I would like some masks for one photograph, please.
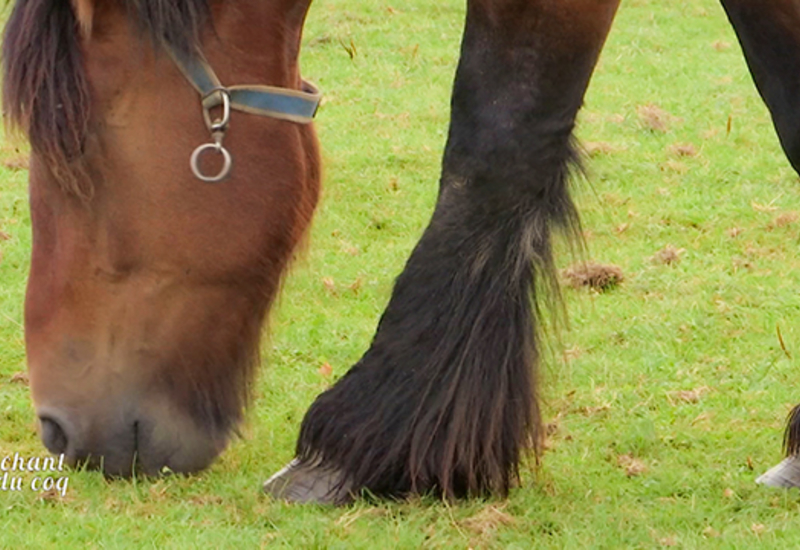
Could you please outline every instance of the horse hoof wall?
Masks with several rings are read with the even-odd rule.
[[[800,487],[800,456],[790,456],[757,478],[756,483],[771,487],[787,488]]]
[[[289,464],[269,478],[263,485],[263,491],[274,498],[296,503],[311,503],[341,505],[351,502],[350,483],[342,480],[342,474],[338,470],[322,467],[318,463],[304,464],[294,458]]]

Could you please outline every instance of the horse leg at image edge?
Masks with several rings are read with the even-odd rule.
[[[794,170],[800,173],[800,3],[796,0],[772,0],[768,2],[754,2],[750,0],[721,0],[742,48],[750,72],[761,96],[769,110],[781,145]],[[784,437],[785,459],[757,478],[756,483],[777,487],[800,487],[800,410],[796,406],[789,416]]]
[[[720,0],[741,45],[747,65],[758,91],[769,110],[781,145],[788,159],[796,172],[800,173],[800,0],[775,0],[755,2],[751,0]]]

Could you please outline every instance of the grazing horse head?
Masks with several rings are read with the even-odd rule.
[[[318,151],[312,126],[233,111],[224,144],[235,160],[230,176],[222,183],[203,183],[193,174],[188,161],[195,147],[211,140],[201,110],[201,99],[168,52],[201,52],[224,84],[259,84],[297,90],[302,87],[297,61],[302,27],[310,0],[28,0],[17,2],[7,27],[4,48],[4,106],[11,123],[21,128],[31,140],[30,196],[33,230],[33,253],[25,307],[25,337],[32,393],[46,447],[112,475],[202,470],[222,451],[241,418],[258,353],[260,330],[288,262],[310,221],[319,191]],[[205,170],[216,171],[214,154],[204,155]]]

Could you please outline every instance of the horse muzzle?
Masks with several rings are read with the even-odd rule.
[[[64,455],[66,463],[74,467],[98,470],[111,477],[129,477],[140,474],[153,476],[171,473],[192,473],[205,469],[226,448],[228,436],[210,434],[184,415],[169,410],[166,404],[162,409],[149,407],[146,413],[122,410],[100,416],[95,410],[91,415],[49,406],[42,406],[37,409],[41,439],[48,450],[57,455]]]

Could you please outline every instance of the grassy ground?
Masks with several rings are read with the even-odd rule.
[[[254,405],[243,435],[210,470],[196,477],[109,483],[96,473],[72,472],[66,498],[41,498],[33,492],[0,493],[0,547],[253,547],[261,545],[290,548],[648,548],[666,546],[690,548],[795,548],[800,534],[799,494],[755,487],[754,477],[780,459],[780,434],[785,413],[800,397],[796,384],[800,349],[798,243],[800,239],[800,183],[780,151],[766,111],[754,91],[734,37],[716,1],[627,0],[622,7],[590,89],[578,132],[589,150],[588,179],[577,183],[590,259],[620,266],[626,281],[609,292],[565,291],[572,327],[550,351],[544,391],[552,436],[541,468],[523,467],[523,485],[505,501],[364,503],[341,509],[286,505],[259,495],[261,481],[290,458],[299,423],[312,398],[346,370],[365,350],[394,279],[431,213],[448,114],[447,103],[463,16],[462,1],[407,0],[400,5],[357,0],[316,0],[306,29],[304,73],[327,92],[318,125],[325,151],[326,189],[306,259],[297,265],[272,320]],[[41,454],[26,386],[16,374],[24,370],[21,309],[30,243],[24,170],[0,169],[0,233],[0,295],[0,453]],[[666,264],[657,253],[670,245],[679,260]],[[18,154],[8,145],[0,155],[13,166]],[[782,348],[775,329],[779,326],[788,354]]]

